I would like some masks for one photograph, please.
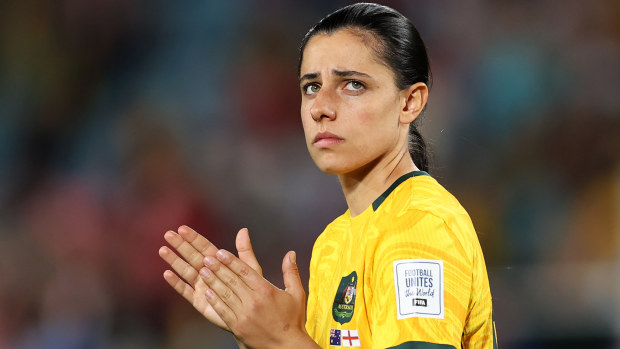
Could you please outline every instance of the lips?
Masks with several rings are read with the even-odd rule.
[[[326,147],[344,142],[344,139],[340,137],[339,136],[329,132],[321,132],[316,135],[314,139],[313,144],[318,147]]]

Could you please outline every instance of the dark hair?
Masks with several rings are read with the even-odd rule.
[[[298,67],[298,78],[300,73],[304,50],[308,41],[315,35],[321,33],[331,34],[341,29],[359,29],[361,34],[367,31],[378,44],[373,47],[378,57],[394,72],[396,86],[402,90],[420,81],[430,87],[432,80],[428,56],[425,45],[413,24],[404,16],[395,10],[386,6],[370,3],[357,3],[340,9],[328,15],[312,27],[304,37],[301,43]],[[417,129],[418,119],[410,124],[409,135],[409,152],[414,162],[419,169],[425,171],[429,171],[429,154],[423,138]]]

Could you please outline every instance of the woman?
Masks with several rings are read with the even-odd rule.
[[[425,47],[414,26],[402,15],[390,8],[374,4],[354,4],[332,13],[315,25],[302,40],[298,73],[302,95],[301,114],[306,141],[312,159],[322,171],[338,176],[349,209],[328,226],[315,243],[311,259],[307,320],[305,324],[304,293],[295,262],[295,252],[288,252],[282,264],[286,290],[279,290],[261,277],[261,270],[252,250],[247,229],[242,229],[237,236],[238,257],[217,248],[188,227],[180,227],[178,233],[167,232],[164,237],[184,259],[164,246],[159,253],[181,277],[168,270],[163,277],[209,320],[234,334],[241,346],[261,348],[309,348],[339,346],[355,346],[369,348],[492,348],[495,343],[489,285],[480,245],[468,215],[456,200],[429,175],[425,145],[414,124],[427,102],[430,71]]]

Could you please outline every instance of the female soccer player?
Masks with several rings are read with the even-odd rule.
[[[187,226],[180,227],[178,233],[166,232],[165,239],[181,256],[164,246],[159,253],[181,277],[169,270],[164,273],[165,280],[210,321],[234,334],[241,346],[260,348],[323,348],[343,346],[377,348],[493,348],[495,341],[490,290],[482,252],[470,219],[456,199],[427,174],[426,148],[414,122],[425,108],[429,92],[430,72],[425,45],[411,22],[394,10],[384,6],[363,3],[347,6],[325,17],[306,34],[301,44],[298,74],[302,96],[301,115],[307,145],[312,158],[321,171],[338,176],[348,207],[347,211],[326,227],[314,245],[310,269],[309,293],[306,317],[304,292],[295,263],[295,252],[288,252],[282,265],[286,290],[280,290],[264,279],[251,247],[247,229],[242,229],[236,238],[238,257],[217,248]]]

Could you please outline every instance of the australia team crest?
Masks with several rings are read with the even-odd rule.
[[[342,278],[337,290],[334,301],[332,310],[332,314],[335,321],[341,324],[351,321],[354,312],[356,293],[357,275],[355,271],[350,274]]]

